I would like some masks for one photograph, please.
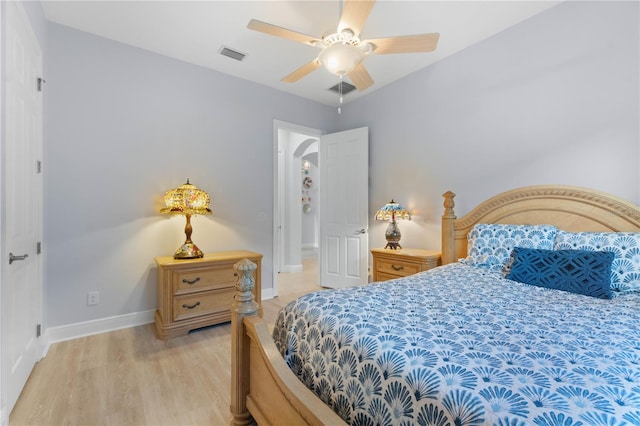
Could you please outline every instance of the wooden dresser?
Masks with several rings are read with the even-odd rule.
[[[379,248],[371,250],[373,258],[373,274],[372,278],[374,282],[381,281],[403,277],[434,268],[440,264],[441,252],[430,250],[405,248],[396,250]]]
[[[249,251],[228,251],[204,254],[204,258],[178,260],[170,256],[154,258],[158,268],[158,308],[155,314],[155,324],[158,337],[165,339],[187,334],[190,330],[230,321],[230,308],[234,300],[236,274],[233,265],[242,259],[247,258],[257,264],[254,292],[255,300],[261,304],[261,254]]]

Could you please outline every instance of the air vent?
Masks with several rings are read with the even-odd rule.
[[[345,95],[349,93],[354,90],[355,90],[355,86],[354,86],[344,81],[328,89],[329,90],[339,94],[340,93],[340,89],[341,87],[341,92],[344,96]]]
[[[246,54],[233,50],[223,46],[220,51],[219,53],[224,56],[226,56],[233,59],[238,61],[242,61],[245,58]]]

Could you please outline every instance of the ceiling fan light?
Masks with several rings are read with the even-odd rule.
[[[330,72],[338,76],[348,74],[361,62],[364,57],[364,53],[359,48],[349,44],[340,43],[336,43],[325,48],[318,57],[318,59],[323,66]]]

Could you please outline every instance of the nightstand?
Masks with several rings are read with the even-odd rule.
[[[260,276],[262,255],[249,251],[227,251],[205,254],[203,258],[189,259],[175,259],[169,256],[154,258],[158,268],[157,280],[158,290],[158,308],[155,314],[155,324],[158,337],[165,339],[187,334],[190,330],[230,321],[230,308],[234,301],[236,274],[233,265],[245,257],[257,264],[255,280],[254,296],[257,303],[261,305],[261,285]]]
[[[374,282],[381,281],[403,277],[434,268],[440,264],[441,252],[430,250],[405,248],[396,250],[379,248],[371,250],[373,258],[373,276],[372,278]]]

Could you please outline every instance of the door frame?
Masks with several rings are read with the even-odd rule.
[[[4,46],[5,40],[4,31],[0,29],[0,232],[0,254],[5,252],[4,212],[5,210],[4,178],[5,168],[4,164],[5,154],[5,134],[4,130],[5,116],[5,69],[4,60],[5,50]],[[5,380],[2,372],[4,363],[4,342],[2,315],[0,315],[0,425],[8,425],[9,414],[5,405],[4,384]],[[0,309],[3,303],[2,288],[4,285],[4,263],[0,261]],[[4,9],[6,6],[3,1],[0,5],[0,27],[4,28],[6,26]]]
[[[280,181],[280,168],[284,164],[280,164],[278,151],[279,141],[279,131],[281,130],[306,135],[310,137],[317,138],[320,145],[323,132],[321,130],[300,125],[293,123],[274,119],[273,126],[273,211],[272,238],[273,242],[272,283],[272,297],[278,297],[278,275],[282,265],[283,251],[283,245],[281,239],[282,232],[279,228],[284,212],[284,198],[281,190]],[[319,209],[319,216],[323,212]],[[321,162],[320,153],[318,162]]]
[[[7,202],[5,189],[6,179],[6,137],[5,126],[7,121],[6,116],[6,56],[7,52],[5,48],[6,39],[3,31],[0,31],[0,127],[0,198],[0,251],[2,258],[0,265],[0,308],[6,302],[2,296],[6,282],[7,267],[5,254],[8,254],[6,231],[6,208]],[[7,425],[12,407],[7,407],[7,380],[5,368],[6,358],[5,354],[7,337],[2,331],[4,327],[2,320],[3,315],[0,315],[0,425]],[[44,287],[43,271],[44,265],[43,256],[38,253],[36,262],[38,268],[37,281],[37,298],[36,302],[37,322],[40,326],[40,333],[36,338],[36,356],[40,359],[45,354],[44,337],[43,309]],[[5,28],[10,15],[23,22],[38,48],[40,53],[40,68],[38,77],[42,77],[44,56],[41,46],[28,15],[20,1],[8,7],[15,7],[15,12],[7,13],[5,2],[0,7],[0,21]],[[44,203],[43,188],[43,175],[39,172],[39,180],[35,189],[37,193],[35,198],[38,211],[36,225],[40,243],[43,244],[43,207]],[[41,162],[43,158],[44,140],[44,101],[42,92],[41,96],[35,155],[35,159]]]

